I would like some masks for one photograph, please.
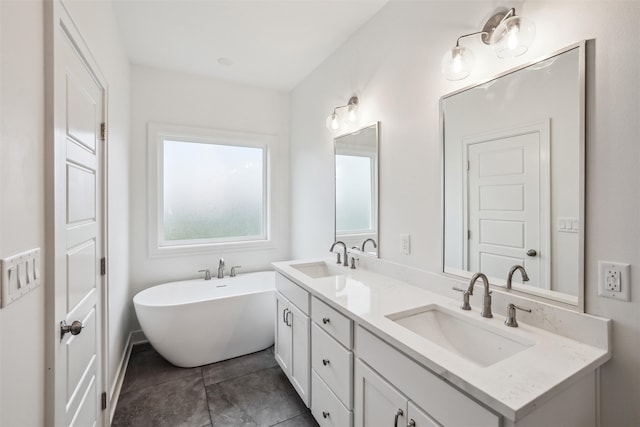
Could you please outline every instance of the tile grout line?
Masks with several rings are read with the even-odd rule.
[[[224,380],[216,382],[210,384],[206,384],[206,386],[210,386],[224,383],[230,381],[234,380],[250,375],[266,370],[277,368],[280,368],[279,365],[274,365],[274,366],[263,368],[258,369],[254,371],[244,373],[240,375],[234,377],[226,378]],[[204,382],[204,377],[203,380]]]
[[[204,368],[203,370],[201,366],[200,372],[201,371],[202,384],[204,389],[205,398],[207,406],[207,409],[210,421],[210,425],[213,427],[213,420],[211,410],[209,403],[209,397],[207,391],[207,387],[205,383],[204,372]]]

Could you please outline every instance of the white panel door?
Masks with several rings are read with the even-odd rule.
[[[275,330],[275,336],[274,355],[277,362],[286,374],[290,376],[291,362],[291,348],[292,344],[291,337],[291,329],[289,326],[289,302],[278,292],[276,292],[276,307]]]
[[[546,176],[541,170],[545,150],[541,141],[541,132],[538,128],[528,131],[514,131],[495,134],[490,137],[466,141],[467,175],[467,212],[468,240],[466,269],[473,272],[480,271],[491,277],[505,278],[511,266],[519,264],[524,266],[530,278],[526,285],[548,288],[546,261],[549,257],[544,236],[548,233],[544,211],[550,209],[545,204],[545,190],[541,191],[541,182]]]
[[[103,137],[101,126],[104,120],[105,88],[85,58],[90,57],[71,21],[60,4],[54,3],[53,117],[55,132],[50,152],[53,156],[53,191],[54,241],[52,270],[54,279],[54,320],[56,324],[49,363],[53,364],[53,396],[46,397],[53,400],[52,407],[54,422],[49,421],[47,425],[84,427],[103,425],[101,394],[104,390],[102,350],[103,328],[103,280],[100,266],[103,253]]]
[[[290,304],[288,316],[288,320],[292,335],[290,377],[293,385],[306,405],[310,406],[310,394],[309,396],[310,385],[310,318],[306,315],[293,304]]]
[[[355,402],[354,409],[355,427],[380,427],[407,426],[407,398],[381,377],[360,359],[356,359],[354,383]]]
[[[414,402],[408,401],[408,411],[407,418],[408,420],[407,427],[442,427],[442,425],[436,421],[413,403]]]

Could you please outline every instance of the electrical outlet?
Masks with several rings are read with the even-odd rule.
[[[408,234],[402,234],[400,235],[401,239],[402,249],[404,255],[409,255],[411,250],[410,245],[410,235]]]
[[[626,301],[630,301],[630,265],[626,264],[606,261],[598,261],[598,295],[605,297]]]
[[[620,273],[617,269],[609,268],[605,268],[605,289],[608,291],[617,292],[621,292],[620,281]]]

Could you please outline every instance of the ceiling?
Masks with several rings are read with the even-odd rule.
[[[256,86],[289,91],[309,74],[389,1],[386,0],[113,0],[125,47],[132,63],[203,75]]]

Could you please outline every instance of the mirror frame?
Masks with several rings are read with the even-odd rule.
[[[352,248],[347,248],[349,252],[356,252],[361,255],[378,258],[380,258],[380,234],[379,207],[380,167],[380,121],[361,126],[356,129],[352,129],[347,132],[339,134],[333,136],[333,172],[334,180],[333,184],[334,192],[334,241],[339,240],[336,229],[337,219],[336,214],[337,210],[336,189],[336,164],[335,160],[336,152],[336,145],[337,139],[343,137],[357,133],[365,129],[375,127],[376,149],[375,169],[376,175],[374,181],[375,186],[374,191],[375,200],[374,201],[374,221],[376,233],[376,237],[375,241],[377,246],[375,255],[371,253],[361,251],[360,248],[356,249]]]
[[[579,312],[584,312],[584,306],[585,230],[585,145],[586,123],[586,57],[587,41],[583,40],[536,59],[505,71],[496,75],[442,96],[439,102],[441,188],[441,263],[441,274],[450,278],[463,279],[469,279],[475,272],[457,270],[461,274],[456,274],[446,270],[445,261],[445,158],[445,130],[444,101],[453,96],[483,85],[526,68],[577,48],[578,54],[579,114],[578,143],[578,169],[579,195],[578,212],[580,223],[580,230],[578,238],[578,247],[577,296],[570,295],[552,291],[538,289],[514,284],[511,290],[507,290],[506,287],[491,283],[491,289],[526,297],[564,307]]]

